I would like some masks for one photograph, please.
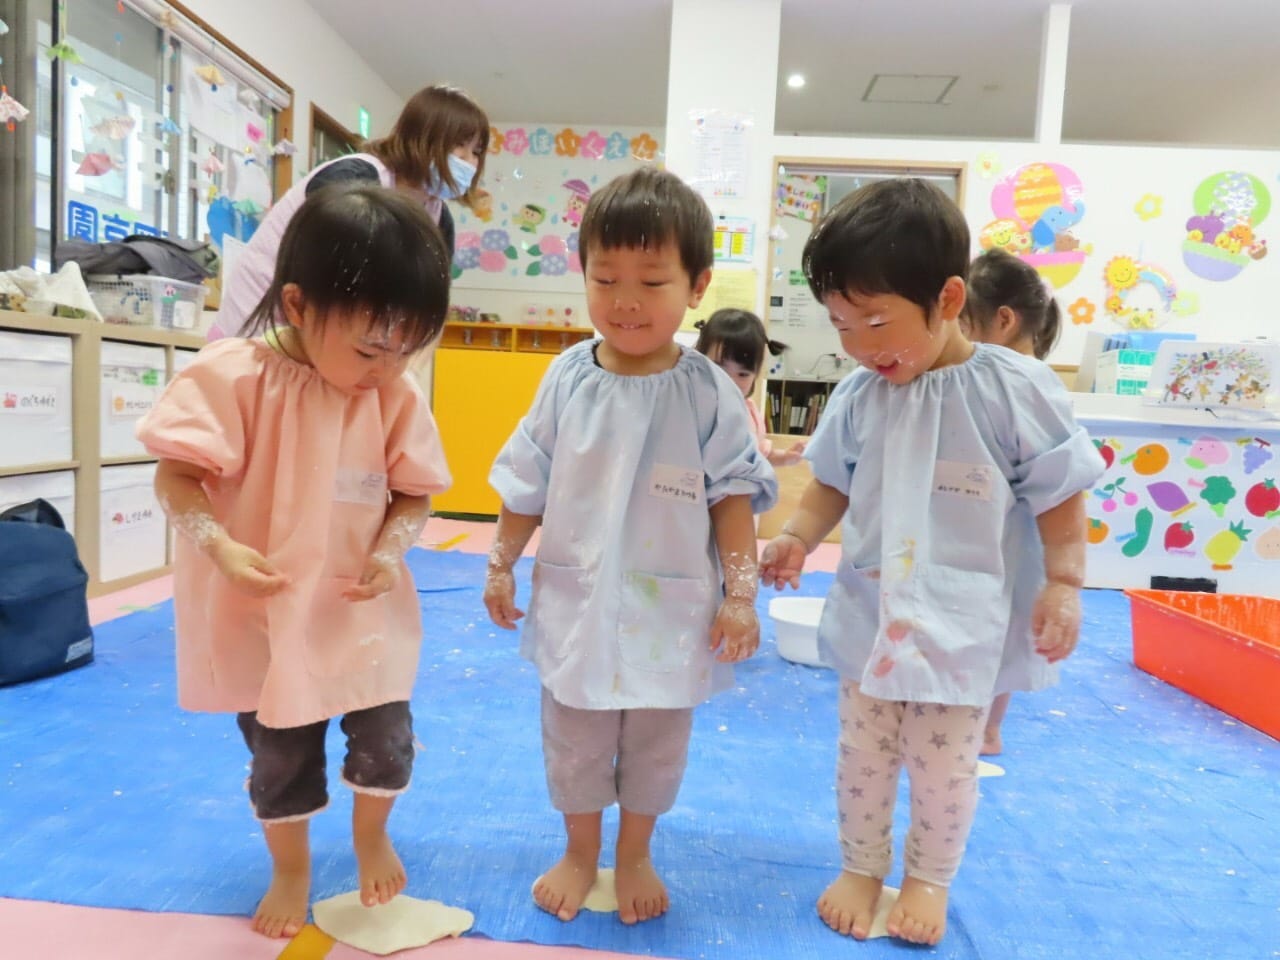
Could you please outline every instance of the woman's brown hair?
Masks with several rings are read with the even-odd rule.
[[[407,101],[389,134],[385,137],[368,141],[363,148],[384,162],[399,179],[405,179],[415,184],[431,180],[433,175],[456,192],[459,187],[449,171],[448,156],[457,147],[479,138],[480,155],[476,160],[477,171],[471,187],[458,199],[469,206],[476,197],[483,174],[490,138],[490,122],[483,109],[460,89],[446,85],[431,85],[420,90]]]

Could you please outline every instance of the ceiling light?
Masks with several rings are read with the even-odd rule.
[[[787,86],[792,89],[799,89],[805,86],[805,77],[799,73],[793,73],[787,77]]]

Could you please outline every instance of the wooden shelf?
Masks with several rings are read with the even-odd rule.
[[[101,478],[104,467],[155,463],[155,458],[141,455],[102,458],[100,405],[101,383],[101,350],[103,341],[163,347],[166,380],[174,374],[176,350],[200,350],[206,342],[202,334],[140,326],[107,324],[93,320],[74,319],[0,310],[0,330],[68,337],[72,343],[72,418],[73,459],[65,462],[39,464],[0,469],[0,477],[54,472],[68,470],[75,473],[76,522],[74,532],[81,560],[90,575],[88,595],[96,596],[151,579],[170,571],[167,550],[165,564],[109,582],[100,581],[100,546]]]
[[[550,325],[531,325],[467,322],[447,322],[438,345],[443,349],[466,349],[511,352],[531,352],[556,354],[581,341],[594,338],[596,334],[593,327],[565,327]]]

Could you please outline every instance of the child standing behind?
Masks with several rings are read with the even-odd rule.
[[[967,337],[975,342],[992,343],[1044,361],[1060,334],[1060,309],[1039,274],[1029,264],[1002,250],[995,249],[984,252],[971,263],[963,322]],[[1043,586],[1043,554],[1034,518],[1021,502],[1010,521],[1024,527],[1025,556],[1017,565],[1019,576],[1014,588],[1009,638],[1004,662],[984,731],[982,755],[999,755],[1002,751],[1001,725],[1009,707],[1012,686],[1033,691],[1057,683],[1058,667],[1041,658],[1025,658],[1022,648],[1035,645],[1030,623],[1035,598]]]
[[[437,228],[420,206],[381,187],[329,188],[307,198],[285,231],[272,283],[243,334],[266,334],[260,339],[229,338],[207,347],[177,376],[137,430],[149,452],[160,458],[155,485],[160,502],[179,532],[174,583],[179,699],[185,709],[234,713],[253,760],[247,790],[273,862],[273,879],[253,918],[256,931],[291,938],[307,920],[310,881],[309,818],[327,806],[325,736],[330,718],[341,716],[348,747],[342,778],[355,792],[352,828],[363,904],[387,903],[405,887],[405,872],[385,829],[395,798],[408,788],[414,753],[409,703],[422,637],[417,593],[402,560],[429,516],[429,495],[448,488],[449,477],[431,412],[405,367],[410,357],[428,347],[442,327],[448,300],[450,260]]]
[[[977,802],[976,766],[984,721],[1002,667],[1023,530],[1011,518],[1019,502],[1035,516],[1043,543],[1046,584],[1033,604],[1036,645],[1021,654],[1054,662],[1069,655],[1077,643],[1085,544],[1084,491],[1102,474],[1103,464],[1086,433],[1074,422],[1064,389],[1048,366],[1004,349],[969,343],[957,323],[965,298],[969,235],[962,213],[939,189],[920,180],[888,180],[865,186],[842,201],[817,225],[804,250],[804,270],[814,295],[828,309],[844,350],[862,366],[838,385],[806,453],[816,475],[783,533],[768,544],[760,562],[765,583],[797,585],[805,557],[842,517],[842,560],[819,626],[820,649],[842,677],[837,788],[844,871],[819,898],[818,912],[834,931],[866,938],[892,857],[891,831],[899,770],[906,764],[911,786],[911,822],[905,845],[905,879],[887,924],[890,934],[911,942],[937,944],[945,930],[948,889],[960,863]]]
[[[695,349],[717,363],[742,391],[756,436],[759,450],[773,466],[790,466],[800,462],[805,448],[804,441],[797,442],[785,451],[777,451],[768,437],[764,420],[752,398],[759,377],[764,368],[766,354],[776,356],[786,350],[786,345],[769,339],[762,322],[754,313],[736,308],[724,308],[713,313],[701,326]]]
[[[758,451],[740,392],[711,361],[673,340],[687,309],[696,306],[708,287],[713,259],[713,223],[703,199],[671,173],[645,168],[614,180],[591,198],[582,221],[580,242],[590,320],[602,339],[573,346],[553,362],[530,410],[500,453],[489,479],[504,501],[485,589],[485,604],[494,623],[511,630],[524,614],[516,608],[512,568],[539,523],[542,529],[521,651],[539,668],[544,756],[551,802],[563,815],[567,838],[564,857],[534,885],[536,904],[565,921],[574,919],[598,873],[603,808],[621,806],[614,871],[620,919],[630,924],[660,916],[668,909],[668,895],[650,860],[650,839],[658,817],[672,807],[685,769],[694,706],[732,684],[731,664],[752,656],[760,637],[755,608],[756,548],[752,513],[769,509],[776,497],[776,478]]]

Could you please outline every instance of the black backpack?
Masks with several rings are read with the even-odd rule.
[[[37,500],[0,512],[0,687],[59,673],[90,663],[94,656],[94,637],[89,622],[86,594],[88,576],[79,559],[73,537],[66,531],[59,512],[45,500]]]

